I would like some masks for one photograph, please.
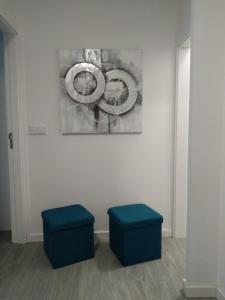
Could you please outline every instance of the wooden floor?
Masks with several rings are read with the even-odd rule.
[[[9,235],[5,233],[0,233],[0,300],[79,300],[181,300],[185,299],[181,293],[181,280],[184,274],[184,265],[185,241],[166,238],[163,241],[163,256],[161,260],[144,263],[129,267],[122,267],[116,258],[110,250],[106,242],[98,242],[96,245],[96,258],[56,270],[52,269],[44,252],[42,243],[29,243],[24,245],[12,244],[9,241]]]

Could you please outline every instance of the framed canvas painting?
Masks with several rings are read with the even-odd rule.
[[[103,134],[126,133],[141,133],[142,127],[142,51],[134,49],[61,49],[59,54],[60,80],[61,130],[63,134]]]

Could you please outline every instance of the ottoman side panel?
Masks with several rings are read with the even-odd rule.
[[[77,262],[94,257],[94,243],[93,224],[88,224],[88,225],[76,228],[74,228],[53,232],[53,255],[51,259],[51,262],[54,268],[56,268]]]
[[[44,244],[44,248],[48,257],[52,257],[53,253],[53,237],[48,225],[46,221],[43,218],[43,228]]]
[[[124,251],[124,236],[123,231],[121,227],[118,223],[114,221],[112,217],[110,217],[109,220],[110,233],[109,234],[110,240],[109,238],[110,246],[110,247],[112,250],[121,261],[123,259]]]
[[[125,264],[128,265],[146,261],[150,260],[159,259],[161,258],[161,241],[162,237],[161,230],[161,224],[156,224],[146,227],[138,228],[125,231],[124,236],[124,252]]]

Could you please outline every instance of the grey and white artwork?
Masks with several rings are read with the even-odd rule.
[[[130,49],[68,49],[59,51],[60,77],[61,105],[61,129],[63,134],[102,134],[125,133],[141,133],[142,117],[142,51]]]

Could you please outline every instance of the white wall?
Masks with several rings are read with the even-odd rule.
[[[17,28],[16,23],[16,11],[13,10],[14,4],[13,6],[13,1],[5,0],[0,0],[0,18],[2,17],[10,23],[10,25],[16,28]],[[4,32],[7,27],[6,27],[2,24],[0,24],[0,30]],[[7,29],[6,31],[8,31]]]
[[[221,195],[219,209],[219,222],[218,235],[219,241],[218,245],[219,249],[218,256],[218,275],[217,284],[219,288],[219,293],[222,294],[225,299],[225,85],[223,80],[223,103],[222,120],[222,145],[221,150],[222,154],[221,171]],[[223,50],[223,54],[222,65],[225,71],[225,46],[224,35],[223,37],[224,45]],[[222,12],[222,16],[225,24],[225,5],[224,6]],[[221,24],[223,27],[223,30],[225,25]],[[224,79],[225,74],[223,74],[223,79]]]
[[[192,1],[191,60],[191,78],[190,101],[190,125],[189,148],[189,178],[188,201],[188,220],[187,243],[187,286],[192,287],[191,291],[197,296],[197,293],[212,292],[218,281],[218,247],[220,238],[224,241],[224,237],[219,232],[219,218],[221,190],[220,179],[221,181],[222,159],[222,112],[224,100],[224,74],[225,50],[224,46],[225,10],[225,2],[222,0],[211,1],[207,0]],[[223,266],[224,264],[224,251],[223,253]]]
[[[178,3],[178,15],[177,38],[177,42],[178,46],[181,46],[184,42],[186,40],[190,37],[191,29],[191,0],[179,0]]]
[[[73,1],[34,1],[22,0],[18,2],[14,0],[12,13],[17,15],[17,22],[24,39],[25,59],[26,93],[28,105],[28,116],[29,124],[46,124],[49,132],[47,136],[29,136],[30,198],[30,233],[37,233],[42,231],[40,211],[47,208],[74,203],[81,203],[93,212],[96,217],[96,230],[103,230],[108,229],[107,208],[114,205],[137,202],[145,202],[161,212],[164,217],[164,228],[171,230],[172,196],[173,134],[175,70],[176,20],[177,1],[157,0],[132,2],[127,0],[113,2],[100,0],[90,1],[85,0]],[[142,135],[86,136],[62,136],[59,132],[59,88],[57,52],[59,48],[76,48],[79,47],[95,47],[144,48],[144,98],[143,131]]]
[[[223,154],[222,169],[221,183],[222,185],[220,206],[219,209],[220,210],[219,217],[219,230],[218,228],[219,239],[218,248],[219,246],[218,259],[218,273],[217,284],[219,288],[220,293],[225,297],[225,154],[224,156]],[[224,104],[223,115],[223,142],[222,153],[224,154],[225,152],[225,106]]]
[[[175,220],[174,228],[175,237],[180,238],[186,237],[186,230],[187,208],[187,185],[188,163],[188,141],[189,119],[189,97],[190,75],[190,48],[185,47],[181,47],[178,52],[178,58],[177,91],[176,118],[176,125],[175,148],[175,212],[174,216]]]
[[[0,230],[10,230],[10,207],[9,184],[9,179],[8,156],[8,149],[7,128],[7,121],[6,114],[7,116],[6,108],[5,85],[5,79],[4,56],[4,37],[2,32],[0,32]]]

